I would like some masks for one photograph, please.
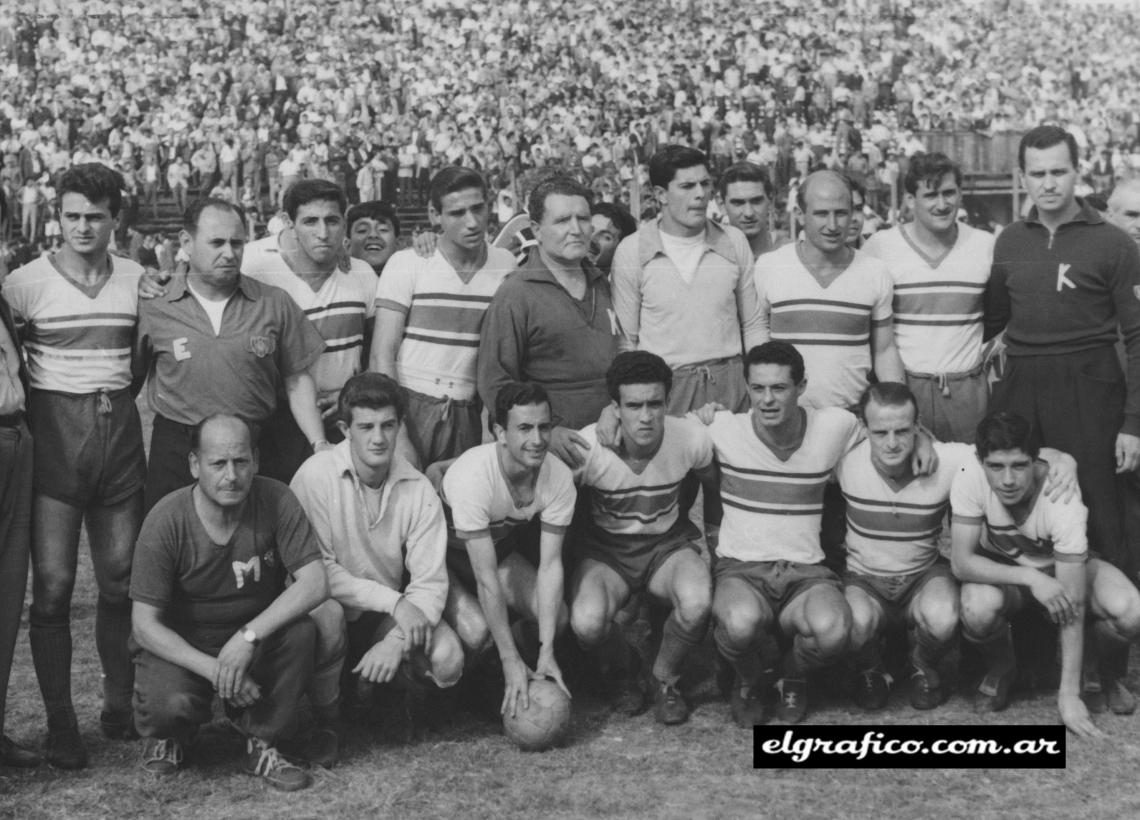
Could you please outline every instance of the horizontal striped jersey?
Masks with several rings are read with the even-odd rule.
[[[724,507],[718,554],[744,561],[788,561],[810,565],[824,560],[819,540],[825,488],[839,459],[861,439],[863,429],[853,414],[836,407],[815,410],[805,407],[807,421],[802,445],[784,461],[763,443],[754,431],[751,413],[718,412],[709,428],[721,473],[721,497]]]
[[[1087,558],[1088,550],[1086,530],[1087,509],[1079,500],[1062,503],[1050,501],[1040,489],[1024,522],[1018,523],[988,484],[984,466],[976,459],[971,459],[960,469],[953,482],[951,496],[954,523],[982,524],[981,550],[993,558],[1043,570],[1051,568],[1055,562],[1084,562]],[[1048,468],[1042,461],[1036,464],[1039,486]]]
[[[405,314],[405,328],[396,361],[398,382],[407,388],[430,396],[469,400],[476,395],[476,361],[484,314],[500,284],[516,268],[513,256],[503,248],[489,247],[486,264],[465,284],[438,248],[428,260],[421,257],[412,249],[397,252],[391,257],[375,290],[376,306]]]
[[[603,530],[618,535],[660,535],[668,532],[677,521],[679,488],[682,480],[690,470],[706,468],[713,460],[712,442],[708,431],[699,421],[689,418],[666,417],[664,437],[660,448],[640,474],[633,471],[617,453],[597,443],[595,424],[584,428],[580,434],[590,445],[586,460],[577,477],[579,483],[592,488],[591,508],[592,520]]]
[[[516,507],[499,462],[499,443],[491,442],[470,449],[457,458],[447,471],[442,482],[441,494],[450,511],[449,522],[449,546],[462,547],[458,542],[488,536],[497,543],[517,528],[539,515],[543,531],[564,533],[572,518],[576,501],[576,493],[570,468],[554,455],[548,453],[540,469],[533,502],[525,507]]]
[[[908,232],[913,226],[897,227],[873,235],[863,250],[886,263],[894,288],[893,314],[896,343],[906,371],[921,373],[958,373],[975,369],[981,362],[983,327],[983,297],[992,262],[994,242],[993,234],[959,223],[956,243],[942,259],[932,259],[914,245]]]
[[[870,444],[866,439],[843,458],[836,469],[836,475],[847,503],[847,569],[858,574],[881,575],[909,574],[928,569],[939,557],[938,542],[949,501],[952,482],[963,464],[975,460],[974,447],[960,443],[934,443],[939,466],[933,474],[914,477],[902,486],[883,475],[872,462]]]
[[[363,349],[366,321],[374,315],[374,294],[377,278],[371,267],[361,260],[353,258],[348,272],[337,268],[315,293],[310,285],[292,271],[278,249],[276,237],[271,236],[250,244],[243,259],[242,273],[258,281],[284,290],[303,311],[325,341],[325,349],[311,371],[319,391],[338,391],[350,377],[361,371],[366,353]]]
[[[36,389],[82,394],[123,389],[131,385],[131,353],[138,317],[138,282],[144,271],[135,261],[111,255],[111,274],[97,292],[88,291],[58,271],[48,255],[43,255],[11,273],[4,283],[4,294],[11,306],[18,330],[24,342],[31,386]]]
[[[804,357],[808,386],[799,403],[806,407],[854,407],[867,386],[872,367],[871,344],[872,323],[889,321],[892,316],[892,286],[885,266],[881,261],[857,251],[847,269],[823,288],[799,259],[795,242],[757,258],[754,273],[761,312],[768,320],[770,338],[793,344]]]

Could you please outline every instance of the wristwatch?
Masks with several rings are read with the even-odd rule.
[[[241,629],[239,633],[243,639],[253,647],[257,647],[260,643],[260,639],[255,631],[246,626]]]

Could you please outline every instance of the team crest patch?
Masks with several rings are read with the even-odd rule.
[[[272,337],[264,336],[251,336],[247,348],[247,350],[260,358],[262,358],[273,353],[275,349],[275,342]]]

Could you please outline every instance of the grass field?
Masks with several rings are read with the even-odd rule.
[[[450,725],[408,745],[369,725],[345,726],[342,762],[334,770],[316,770],[314,787],[292,795],[280,794],[238,771],[243,742],[219,721],[202,732],[196,762],[174,778],[158,781],[140,771],[140,744],[105,741],[98,730],[100,681],[93,634],[95,593],[89,560],[84,553],[72,613],[75,647],[73,682],[81,727],[91,753],[91,766],[82,772],[61,772],[46,766],[30,771],[0,768],[0,817],[21,819],[85,817],[146,818],[513,818],[517,817],[790,818],[1139,818],[1140,716],[1096,718],[1108,737],[1098,741],[1069,740],[1066,770],[978,770],[909,768],[920,760],[900,758],[898,768],[872,770],[752,769],[752,733],[734,727],[712,681],[713,653],[707,640],[683,686],[696,708],[690,721],[679,727],[658,726],[649,714],[630,719],[611,714],[605,703],[589,695],[576,696],[571,736],[565,747],[541,754],[519,752],[502,736],[499,723],[461,711]],[[911,709],[902,691],[895,693],[886,711],[864,714],[826,686],[816,686],[809,721],[816,724],[953,725],[977,723],[967,698],[958,694],[938,710],[920,713]],[[42,707],[28,649],[25,620],[10,686],[6,733],[27,745],[40,746],[44,738]],[[1022,693],[996,722],[1029,725],[1056,723],[1054,692]]]

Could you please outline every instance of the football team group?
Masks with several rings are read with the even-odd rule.
[[[98,590],[94,635],[103,673],[102,733],[111,739],[142,739],[144,769],[157,776],[178,772],[218,702],[246,740],[245,769],[284,791],[310,784],[304,761],[331,766],[339,755],[341,715],[393,697],[411,708],[425,699],[487,695],[508,716],[528,708],[530,680],[605,687],[618,711],[676,725],[689,718],[692,651],[710,635],[734,723],[801,722],[808,713],[810,673],[825,666],[846,670],[858,705],[880,710],[898,678],[915,709],[936,709],[948,696],[946,653],[955,645],[978,669],[967,681],[979,712],[1004,710],[1020,667],[1048,671],[1059,654],[1058,717],[1078,736],[1099,734],[1089,714],[1135,710],[1126,682],[1130,644],[1140,633],[1136,468],[1140,460],[1140,253],[1129,226],[1140,217],[1140,186],[1119,185],[1103,213],[1075,195],[1077,147],[1067,131],[1043,125],[1021,139],[1018,174],[1035,208],[996,237],[957,220],[963,185],[959,166],[941,153],[913,156],[904,182],[907,220],[856,248],[854,185],[834,170],[811,173],[794,194],[800,237],[781,244],[768,231],[772,186],[761,167],[739,162],[713,180],[705,154],[667,145],[648,162],[658,215],[641,223],[564,175],[545,175],[528,197],[533,246],[522,260],[488,240],[489,192],[479,172],[448,166],[431,179],[429,215],[439,231],[393,254],[399,220],[384,202],[352,205],[333,182],[302,179],[284,194],[285,230],[249,244],[242,213],[226,200],[203,199],[186,210],[176,272],[153,272],[108,251],[121,203],[117,173],[98,163],[70,167],[57,186],[64,245],[9,274],[0,307],[0,724],[31,562],[30,647],[48,724],[43,758],[64,770],[88,765],[71,689],[71,608],[81,530],[85,526]],[[3,737],[0,765],[35,766],[42,756]],[[628,626],[648,608],[653,657],[641,658]],[[144,388],[155,417],[147,451],[135,398]],[[714,195],[728,217],[724,225],[707,217]]]

